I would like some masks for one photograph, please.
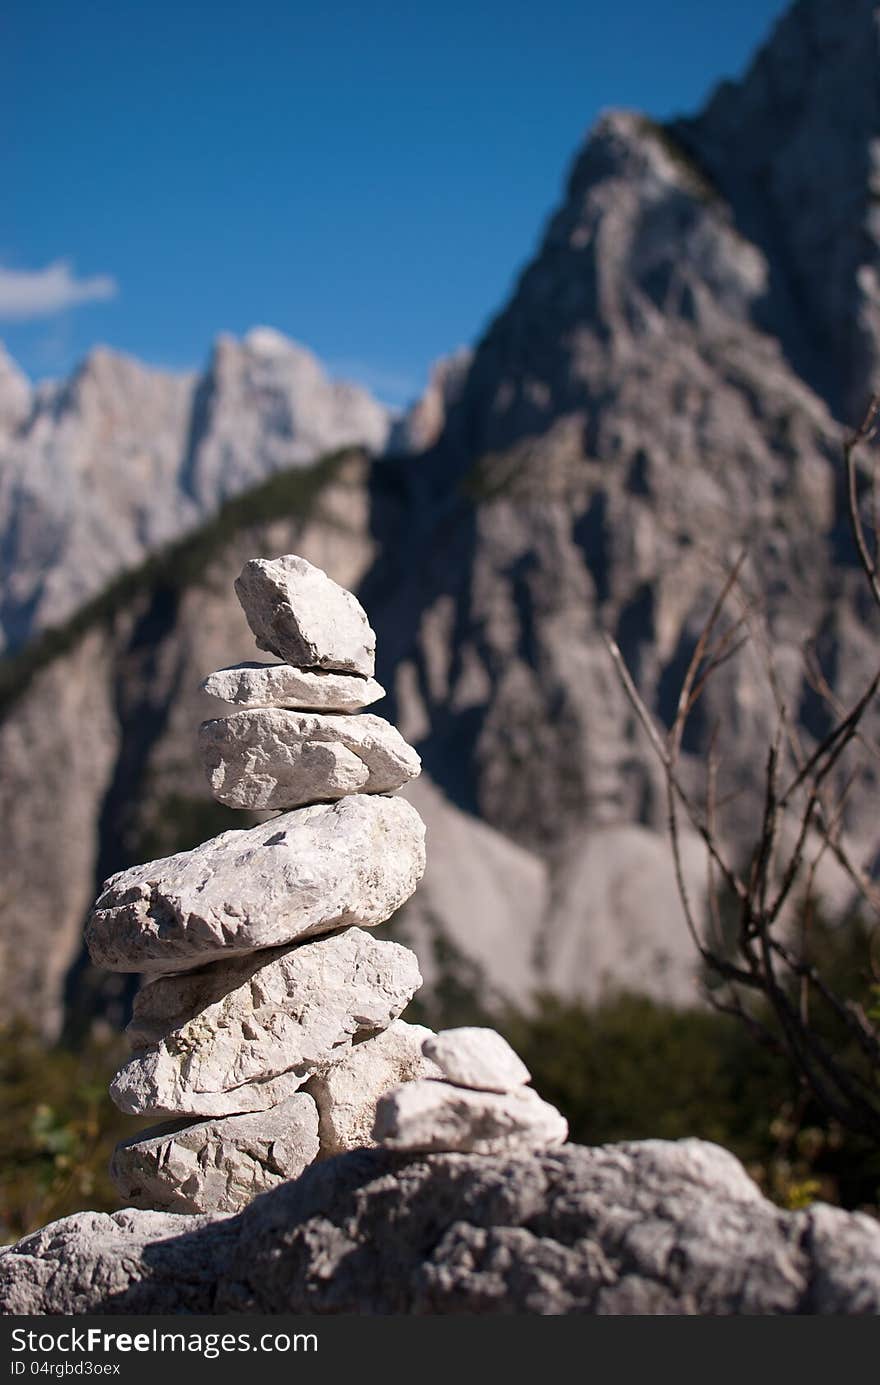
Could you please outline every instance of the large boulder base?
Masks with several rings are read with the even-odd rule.
[[[424,826],[417,812],[401,798],[354,794],[335,803],[304,807],[246,830],[225,832],[190,851],[130,868],[108,879],[86,926],[86,941],[94,964],[110,970],[160,974],[193,968],[218,959],[293,942],[348,926],[373,927],[388,918],[413,894],[425,868]]]
[[[275,560],[255,559],[247,562],[235,584],[235,590],[259,648],[295,666],[357,673],[369,677],[374,674],[376,638],[362,607],[354,595],[328,577],[325,572],[298,555],[286,555]]]
[[[267,1109],[299,1088],[313,1074],[343,1055],[355,1037],[387,1028],[397,1018],[422,983],[416,957],[409,949],[354,928],[297,946],[219,962],[195,973],[180,973],[156,979],[138,994],[128,1034],[136,1053],[114,1077],[110,1090],[115,1104],[128,1114],[220,1116]]]
[[[421,758],[388,721],[369,713],[356,716],[326,715],[276,708],[246,710],[202,723],[199,730],[199,751],[214,797],[231,808],[258,810],[288,809],[358,793],[390,793],[419,775]]]
[[[821,1205],[786,1213],[763,1198],[734,1156],[714,1145],[688,1140],[675,1143],[653,1141],[595,1148],[571,1146],[528,1156],[437,1155],[409,1160],[382,1150],[360,1151],[311,1166],[302,1177],[267,1193],[235,1217],[181,1217],[158,1212],[79,1213],[38,1231],[0,1254],[0,1309],[9,1314],[243,1313],[554,1315],[828,1315],[880,1313],[880,1223]]]

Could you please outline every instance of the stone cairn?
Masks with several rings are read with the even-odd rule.
[[[110,1169],[127,1205],[185,1213],[231,1212],[320,1158],[378,1143],[398,1151],[516,1152],[564,1142],[568,1131],[563,1117],[526,1086],[530,1074],[501,1036],[488,1029],[429,1030],[398,1018],[422,982],[413,952],[365,932],[389,918],[412,894],[425,870],[424,825],[411,804],[390,794],[420,773],[420,758],[391,724],[361,710],[385,694],[374,678],[375,636],[357,599],[302,557],[248,561],[234,586],[258,646],[284,662],[244,664],[210,674],[202,688],[240,710],[200,726],[200,750],[214,795],[223,805],[281,813],[252,828],[228,831],[188,852],[126,870],[108,879],[85,927],[89,953],[99,967],[145,975],[127,1031],[133,1053],[110,1084],[113,1101],[127,1114],[164,1120],[117,1146]]]

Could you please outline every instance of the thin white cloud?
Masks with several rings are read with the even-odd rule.
[[[68,261],[59,260],[40,270],[30,271],[0,267],[0,319],[11,321],[24,321],[48,317],[80,304],[108,300],[116,296],[118,289],[115,279],[108,275],[97,275],[77,280]]]
[[[410,402],[420,394],[422,387],[415,376],[366,361],[349,358],[328,361],[328,367],[334,376],[356,381],[387,402],[397,407]]]

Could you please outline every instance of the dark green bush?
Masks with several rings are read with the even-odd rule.
[[[0,1170],[0,1243],[11,1241],[49,1221],[80,1209],[111,1210],[119,1206],[106,1169],[114,1143],[138,1128],[138,1122],[121,1115],[108,1099],[107,1083],[127,1050],[120,1036],[93,1037],[79,1052],[49,1046],[21,1025],[0,1031]]]

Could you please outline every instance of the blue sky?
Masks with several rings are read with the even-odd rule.
[[[785,7],[784,0],[664,0],[554,0],[426,4],[277,0],[132,3],[128,0],[6,0],[0,25],[0,88],[5,196],[0,231],[0,339],[33,377],[64,374],[96,343],[105,343],[168,369],[202,365],[215,334],[268,323],[312,347],[337,373],[361,380],[393,404],[419,391],[431,360],[477,338],[536,245],[576,149],[601,108],[635,106],[658,118],[695,108],[721,77],[737,75]]]

